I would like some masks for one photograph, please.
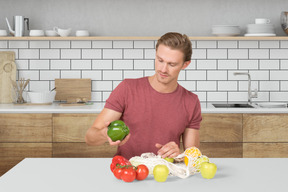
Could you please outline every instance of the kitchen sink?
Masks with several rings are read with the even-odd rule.
[[[211,104],[216,108],[254,108],[252,105],[248,104]]]

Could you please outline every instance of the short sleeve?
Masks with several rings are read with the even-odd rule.
[[[190,120],[187,126],[187,128],[198,129],[200,129],[200,124],[202,120],[201,109],[200,101],[199,100],[197,96],[194,99],[195,105],[193,106],[195,106],[193,111],[191,111],[192,113]]]
[[[124,80],[112,91],[108,99],[107,99],[104,107],[110,109],[111,109],[118,112],[123,113],[125,109],[127,88],[126,81]]]

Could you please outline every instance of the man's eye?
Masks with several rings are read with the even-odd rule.
[[[163,62],[163,60],[159,59],[158,58],[159,62]]]

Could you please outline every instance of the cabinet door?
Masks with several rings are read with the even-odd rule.
[[[200,149],[203,155],[205,155],[212,158],[242,158],[243,150],[242,143],[238,143],[234,142],[233,143],[225,142],[213,142],[211,143],[200,143]]]
[[[203,119],[201,123],[200,132],[200,141],[203,142],[242,142],[242,114],[202,114]]]
[[[288,158],[288,143],[244,143],[243,146],[243,157],[246,158]]]
[[[3,142],[52,142],[52,114],[0,114],[0,141]]]
[[[91,127],[97,116],[97,114],[54,114],[53,117],[53,142],[85,142],[85,139],[86,131]]]
[[[52,157],[52,143],[0,143],[0,152],[1,150],[0,157],[0,176],[10,169],[25,158],[34,157]]]
[[[53,157],[67,157],[80,158],[87,157],[102,158],[113,157],[117,150],[117,146],[111,146],[107,143],[104,144],[99,146],[89,146],[88,147],[86,143],[77,143],[73,142],[75,143],[53,143]]]
[[[288,114],[243,114],[243,141],[246,142],[288,142]]]

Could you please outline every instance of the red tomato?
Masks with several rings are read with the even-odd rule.
[[[136,176],[136,172],[133,167],[126,167],[128,168],[123,168],[121,176],[121,179],[126,182],[131,182],[135,180]]]
[[[121,174],[122,176],[123,169],[119,167],[116,167],[113,171],[114,176],[118,179],[121,179]]]
[[[149,169],[143,164],[139,165],[138,165],[136,169],[136,179],[138,180],[142,180],[146,179],[149,173]]]

